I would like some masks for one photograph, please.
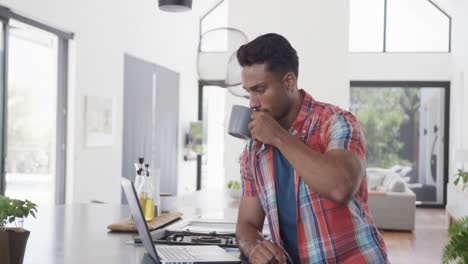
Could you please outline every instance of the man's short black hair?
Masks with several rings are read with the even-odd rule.
[[[298,77],[299,58],[295,49],[294,49],[286,38],[278,34],[270,33],[258,37],[250,42],[241,46],[237,52],[237,56],[240,66],[250,66],[254,64],[261,64],[266,63],[268,71],[281,75],[281,76],[291,71]]]

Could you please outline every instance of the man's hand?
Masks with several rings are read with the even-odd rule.
[[[249,263],[258,264],[277,263],[282,264],[286,264],[287,260],[284,252],[282,248],[274,244],[271,241],[265,240],[255,246],[251,251],[248,257]]]
[[[271,115],[270,113],[266,112],[253,112],[251,116],[252,120],[249,124],[248,127],[250,131],[252,139],[257,140],[265,144],[273,145],[275,139],[281,134],[286,132],[280,125]]]

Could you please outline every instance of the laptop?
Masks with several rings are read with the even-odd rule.
[[[186,246],[155,245],[152,239],[140,205],[138,199],[133,183],[127,179],[122,178],[121,183],[137,227],[138,233],[149,256],[157,263],[235,263],[239,263],[241,262],[240,258],[229,253],[220,247],[215,245],[202,245],[198,246],[194,245]]]

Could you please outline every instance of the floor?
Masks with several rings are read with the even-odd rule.
[[[436,263],[441,263],[442,253],[444,247],[448,240],[447,235],[447,221],[445,209],[435,209],[417,208],[416,213],[416,222],[415,230],[412,232],[381,231],[382,234],[386,243],[390,262],[394,264],[405,263],[419,263],[423,264]]]

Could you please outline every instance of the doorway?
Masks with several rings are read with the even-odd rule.
[[[68,70],[68,40],[72,38],[71,34],[61,32],[43,24],[18,15],[6,8],[0,6],[1,35],[0,56],[1,73],[0,98],[2,105],[0,113],[0,150],[1,154],[0,171],[0,193],[14,199],[27,199],[39,204],[63,204],[65,200],[66,116],[66,97]]]

